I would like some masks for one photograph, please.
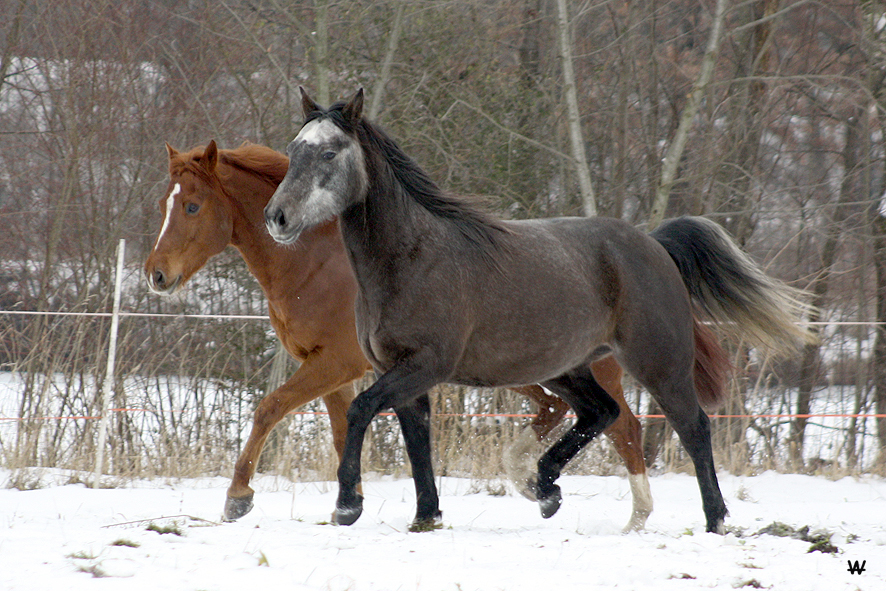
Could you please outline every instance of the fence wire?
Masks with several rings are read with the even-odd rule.
[[[276,340],[263,314],[184,314],[122,312],[111,412],[107,473],[124,477],[229,474],[250,427],[252,411],[267,392],[267,378]],[[102,417],[100,401],[110,313],[0,311],[0,458],[8,468],[41,466],[90,471],[96,447],[96,424]],[[874,469],[882,453],[875,422],[885,417],[874,412],[866,350],[851,342],[827,349],[831,366],[814,393],[811,413],[795,414],[796,391],[785,368],[761,369],[759,362],[740,369],[731,385],[743,411],[711,414],[715,452],[721,467],[739,473],[768,469],[857,473]],[[435,456],[438,472],[493,480],[503,478],[502,452],[526,426],[536,412],[527,399],[501,390],[440,386],[433,391]],[[315,401],[284,418],[269,440],[259,468],[301,479],[334,479],[336,462],[324,408]],[[366,469],[381,474],[406,474],[408,467],[396,419],[387,412],[373,422],[366,447]],[[605,438],[598,439],[568,469],[575,473],[624,473],[621,462]],[[688,470],[689,461],[673,434],[668,433],[653,466],[663,470]],[[660,414],[648,413],[648,394],[626,379],[626,397],[645,425],[663,422]],[[802,466],[791,465],[788,435],[792,420],[806,419]]]

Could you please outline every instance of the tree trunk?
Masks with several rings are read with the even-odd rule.
[[[6,36],[4,47],[0,56],[0,97],[2,97],[2,89],[12,61],[14,53],[21,35],[21,23],[23,14],[27,4],[28,0],[20,0]]]
[[[568,12],[566,0],[557,0],[558,17],[557,22],[557,31],[564,82],[564,94],[567,110],[567,120],[570,137],[573,160],[578,177],[582,200],[583,214],[588,217],[597,215],[596,199],[593,188],[590,172],[584,147],[584,142],[578,105],[577,92],[573,67],[572,44],[570,33]]]
[[[739,244],[744,245],[754,231],[752,214],[756,201],[750,193],[754,185],[752,174],[758,163],[758,155],[762,130],[760,115],[766,94],[766,83],[759,78],[770,70],[769,60],[772,30],[772,21],[766,19],[777,11],[778,0],[758,0],[744,9],[748,28],[739,32],[737,48],[745,51],[736,57],[737,65],[729,92],[731,103],[728,133],[735,151],[727,157],[722,173],[720,185],[729,193],[720,201],[713,204],[713,211],[734,211],[725,222],[725,226]]]
[[[876,286],[875,298],[876,318],[872,364],[874,406],[876,415],[886,415],[886,219],[883,198],[873,203],[867,216],[870,221],[869,229],[872,236]],[[886,79],[886,32],[880,23],[886,7],[882,1],[872,0],[863,0],[861,4],[863,25],[863,36],[867,68],[866,85],[869,95],[875,99],[878,113],[882,113],[886,103],[886,98],[883,94],[884,79]],[[876,469],[882,474],[886,474],[886,416],[877,416],[876,427],[879,444],[879,452],[876,461]],[[883,195],[882,185],[878,194]]]
[[[401,33],[405,10],[407,2],[399,2],[397,6],[381,70],[374,85],[367,114],[368,119],[374,121],[377,119],[383,99],[385,88],[389,80],[391,67],[394,57],[396,54]]]
[[[874,259],[876,283],[876,319],[872,366],[875,414],[880,415],[876,419],[876,428],[879,445],[879,452],[876,461],[877,470],[882,474],[886,473],[886,218],[878,214],[871,226],[874,233]]]
[[[694,118],[711,79],[718,52],[727,0],[717,0],[715,11],[709,38],[698,77],[690,92],[680,117],[680,122],[663,161],[661,177],[651,208],[647,229],[652,230],[661,222],[667,207],[671,192]]]
[[[825,226],[825,238],[820,257],[820,269],[811,287],[814,308],[809,319],[810,323],[820,321],[828,290],[832,267],[837,257],[840,236],[846,230],[844,223],[849,214],[848,205],[856,199],[855,182],[860,142],[860,117],[864,115],[860,111],[848,119],[846,127],[846,142],[843,150],[844,174],[831,222]],[[804,346],[800,370],[800,377],[795,412],[799,415],[805,415],[810,413],[813,390],[820,374],[820,344],[816,343]],[[804,469],[803,451],[805,428],[809,419],[799,416],[792,419],[788,444],[790,461],[794,470]]]
[[[315,0],[315,67],[317,79],[317,100],[320,105],[328,107],[330,103],[329,74],[329,65],[328,60],[329,54],[328,31],[328,0]]]

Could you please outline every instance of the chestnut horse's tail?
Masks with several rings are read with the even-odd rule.
[[[706,412],[712,412],[722,406],[726,397],[726,381],[732,369],[732,365],[726,352],[719,342],[715,333],[696,318],[693,318],[694,324],[695,355],[694,374],[695,389],[700,404]]]
[[[779,354],[788,354],[805,344],[815,342],[817,336],[806,327],[799,324],[811,310],[807,293],[768,276],[739,248],[725,230],[715,223],[700,217],[681,217],[665,221],[650,233],[668,252],[677,265],[697,310],[718,324],[719,328],[734,338],[743,339],[751,346],[761,346]]]

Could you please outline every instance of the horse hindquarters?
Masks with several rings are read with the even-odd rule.
[[[720,531],[726,510],[719,488],[715,471],[708,419],[701,406],[695,384],[697,362],[704,366],[711,360],[697,357],[699,343],[690,301],[682,278],[672,259],[657,244],[655,249],[647,250],[647,257],[636,256],[629,262],[638,265],[622,274],[626,305],[622,308],[613,344],[619,364],[646,388],[661,407],[668,421],[677,432],[684,447],[695,465],[708,531]]]

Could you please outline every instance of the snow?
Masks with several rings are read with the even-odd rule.
[[[279,477],[262,476],[255,481],[257,507],[237,523],[218,524],[228,480],[223,478],[135,481],[116,488],[94,490],[79,484],[64,484],[70,473],[47,471],[38,474],[41,488],[30,490],[0,489],[0,590],[62,589],[193,590],[275,589],[339,591],[404,590],[452,591],[622,589],[640,590],[765,588],[783,590],[886,590],[886,480],[870,476],[837,480],[769,472],[748,478],[721,474],[721,487],[730,510],[727,526],[740,533],[721,536],[705,533],[697,486],[693,477],[676,473],[652,477],[656,507],[643,533],[621,534],[632,506],[627,481],[618,477],[568,476],[561,478],[565,501],[558,515],[542,520],[536,506],[517,495],[490,496],[476,480],[440,478],[444,528],[426,534],[406,531],[415,507],[411,480],[365,479],[364,516],[351,528],[327,525],[338,486],[325,482],[294,483]],[[827,530],[840,553],[809,552],[810,542],[756,532],[777,520],[796,529]],[[148,525],[166,526],[176,523],[182,535],[147,530]],[[849,574],[846,561],[866,561],[863,574]],[[8,482],[13,473],[0,470],[0,486]],[[114,545],[119,540],[139,546]]]

